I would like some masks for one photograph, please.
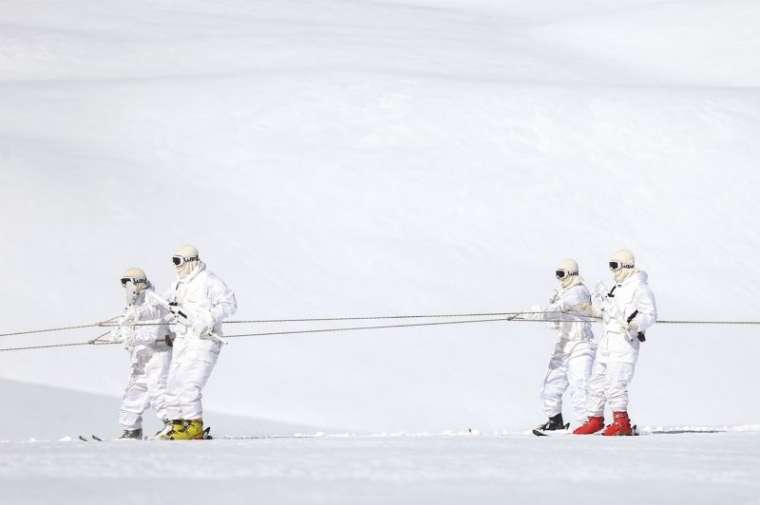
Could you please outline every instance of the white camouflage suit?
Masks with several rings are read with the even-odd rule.
[[[655,298],[647,283],[647,273],[635,270],[623,281],[615,284],[608,293],[597,292],[594,297],[594,313],[601,316],[603,320],[603,334],[600,340],[595,362],[589,384],[588,416],[603,416],[606,403],[613,412],[627,412],[628,404],[628,386],[633,377],[641,343],[637,336],[639,331],[644,332],[656,322],[657,315]],[[633,316],[631,323],[627,320]]]
[[[583,313],[587,313],[591,300],[590,292],[577,276],[569,287],[561,287],[557,289],[548,307],[544,308],[545,318],[559,321],[552,324],[559,338],[549,362],[548,368],[541,392],[546,415],[550,418],[562,412],[562,398],[566,390],[570,387],[574,422],[581,425],[586,419],[587,387],[594,359],[595,349],[594,338],[590,322],[578,321]]]
[[[173,344],[173,353],[166,396],[167,408],[167,417],[172,420],[192,420],[202,418],[202,390],[211,374],[219,355],[222,344],[206,336],[202,336],[197,323],[202,320],[201,327],[213,328],[213,334],[223,336],[222,321],[233,314],[238,307],[234,294],[219,277],[207,270],[203,262],[197,261],[192,271],[185,277],[174,282],[167,296],[170,301],[175,301],[188,317],[191,324],[173,324],[176,337]]]
[[[166,419],[166,410],[165,395],[171,357],[171,349],[163,339],[169,328],[165,325],[158,325],[168,312],[162,307],[147,301],[144,292],[139,295],[134,305],[128,307],[124,316],[125,320],[140,323],[152,323],[145,326],[131,326],[128,322],[117,329],[130,355],[130,372],[129,381],[124,393],[120,411],[120,427],[125,430],[134,430],[141,429],[143,412],[150,406],[161,420]]]

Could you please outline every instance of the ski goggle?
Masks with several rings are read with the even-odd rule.
[[[564,270],[559,270],[559,269],[555,271],[555,275],[557,279],[564,279],[565,277],[577,275],[577,273],[572,272],[568,272]]]
[[[120,279],[121,285],[123,287],[124,287],[130,282],[133,284],[145,284],[147,280],[139,278],[124,277]]]
[[[622,268],[633,268],[633,266],[631,265],[627,265],[615,260],[610,260],[608,264],[611,271],[616,271]]]
[[[172,256],[172,263],[177,267],[182,265],[188,262],[195,261],[199,259],[196,255],[196,257],[186,257],[180,256],[174,255],[176,256]]]

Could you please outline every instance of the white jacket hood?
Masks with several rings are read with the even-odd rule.
[[[648,274],[644,271],[636,270],[623,282],[637,282],[641,284],[648,284]]]
[[[181,267],[176,269],[177,281],[188,282],[198,275],[198,274],[206,269],[206,264],[202,261],[199,260],[183,264]],[[192,268],[184,268],[189,266]]]

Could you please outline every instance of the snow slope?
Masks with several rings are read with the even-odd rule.
[[[757,319],[760,233],[757,229],[760,145],[759,5],[746,1],[496,1],[186,0],[86,1],[4,1],[0,2],[0,212],[3,241],[3,327],[9,330],[91,321],[112,316],[122,305],[117,278],[128,265],[141,264],[160,287],[173,276],[168,259],[176,246],[189,240],[238,293],[240,318],[513,310],[544,302],[554,287],[553,268],[563,256],[577,257],[587,281],[608,280],[606,257],[618,247],[631,247],[648,273],[664,319]],[[207,390],[207,403],[213,410],[321,426],[373,430],[515,429],[535,424],[542,416],[537,394],[554,338],[547,328],[529,324],[488,325],[252,339],[230,343]],[[662,327],[651,330],[632,391],[633,418],[643,424],[755,424],[760,417],[753,371],[760,346],[755,327]],[[0,354],[0,376],[113,395],[121,391],[127,356],[116,347]],[[89,339],[94,335],[85,333],[0,339],[3,345]]]
[[[70,390],[4,380],[0,380],[0,396],[3,402],[3,415],[0,419],[0,441],[46,440],[77,439],[80,434],[88,438],[93,434],[106,439],[116,438],[120,433],[118,418],[120,400],[111,396],[98,395]],[[224,415],[213,412],[206,413],[206,423],[212,427],[212,431],[225,436],[290,435],[297,433],[314,433],[319,431],[313,427],[293,425],[262,419]],[[145,435],[150,435],[162,427],[152,412],[148,411],[144,418]]]

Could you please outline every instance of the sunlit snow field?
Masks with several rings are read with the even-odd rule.
[[[475,436],[471,435],[290,438],[269,440],[223,440],[177,444],[157,442],[48,442],[0,444],[0,494],[6,503],[21,504],[69,503],[99,505],[105,503],[134,504],[195,503],[246,504],[255,503],[314,504],[438,504],[569,503],[694,504],[757,504],[760,496],[760,434],[719,434],[659,435],[612,439],[599,437],[539,439],[530,435]]]
[[[126,267],[140,264],[161,290],[172,280],[171,253],[187,241],[238,294],[238,319],[510,311],[545,302],[555,285],[553,269],[564,256],[576,257],[589,284],[611,279],[605,267],[610,252],[628,246],[648,273],[662,319],[759,320],[760,184],[760,4],[751,0],[714,0],[223,0],[0,0],[0,301],[2,332],[92,322],[113,316],[123,307],[118,278]],[[0,503],[420,503],[586,502],[645,503],[760,503],[756,362],[760,349],[757,327],[657,325],[648,333],[631,390],[631,416],[641,426],[748,427],[742,432],[645,436],[629,439],[538,439],[524,433],[543,418],[538,393],[555,336],[541,323],[493,323],[478,325],[239,339],[225,349],[205,393],[208,422],[219,436],[352,433],[350,438],[223,440],[180,445],[79,442],[77,435],[116,436],[117,398],[126,382],[127,356],[120,348],[83,348],[0,354]],[[98,332],[0,337],[0,347],[88,340]],[[277,331],[282,325],[251,325],[229,331]]]

